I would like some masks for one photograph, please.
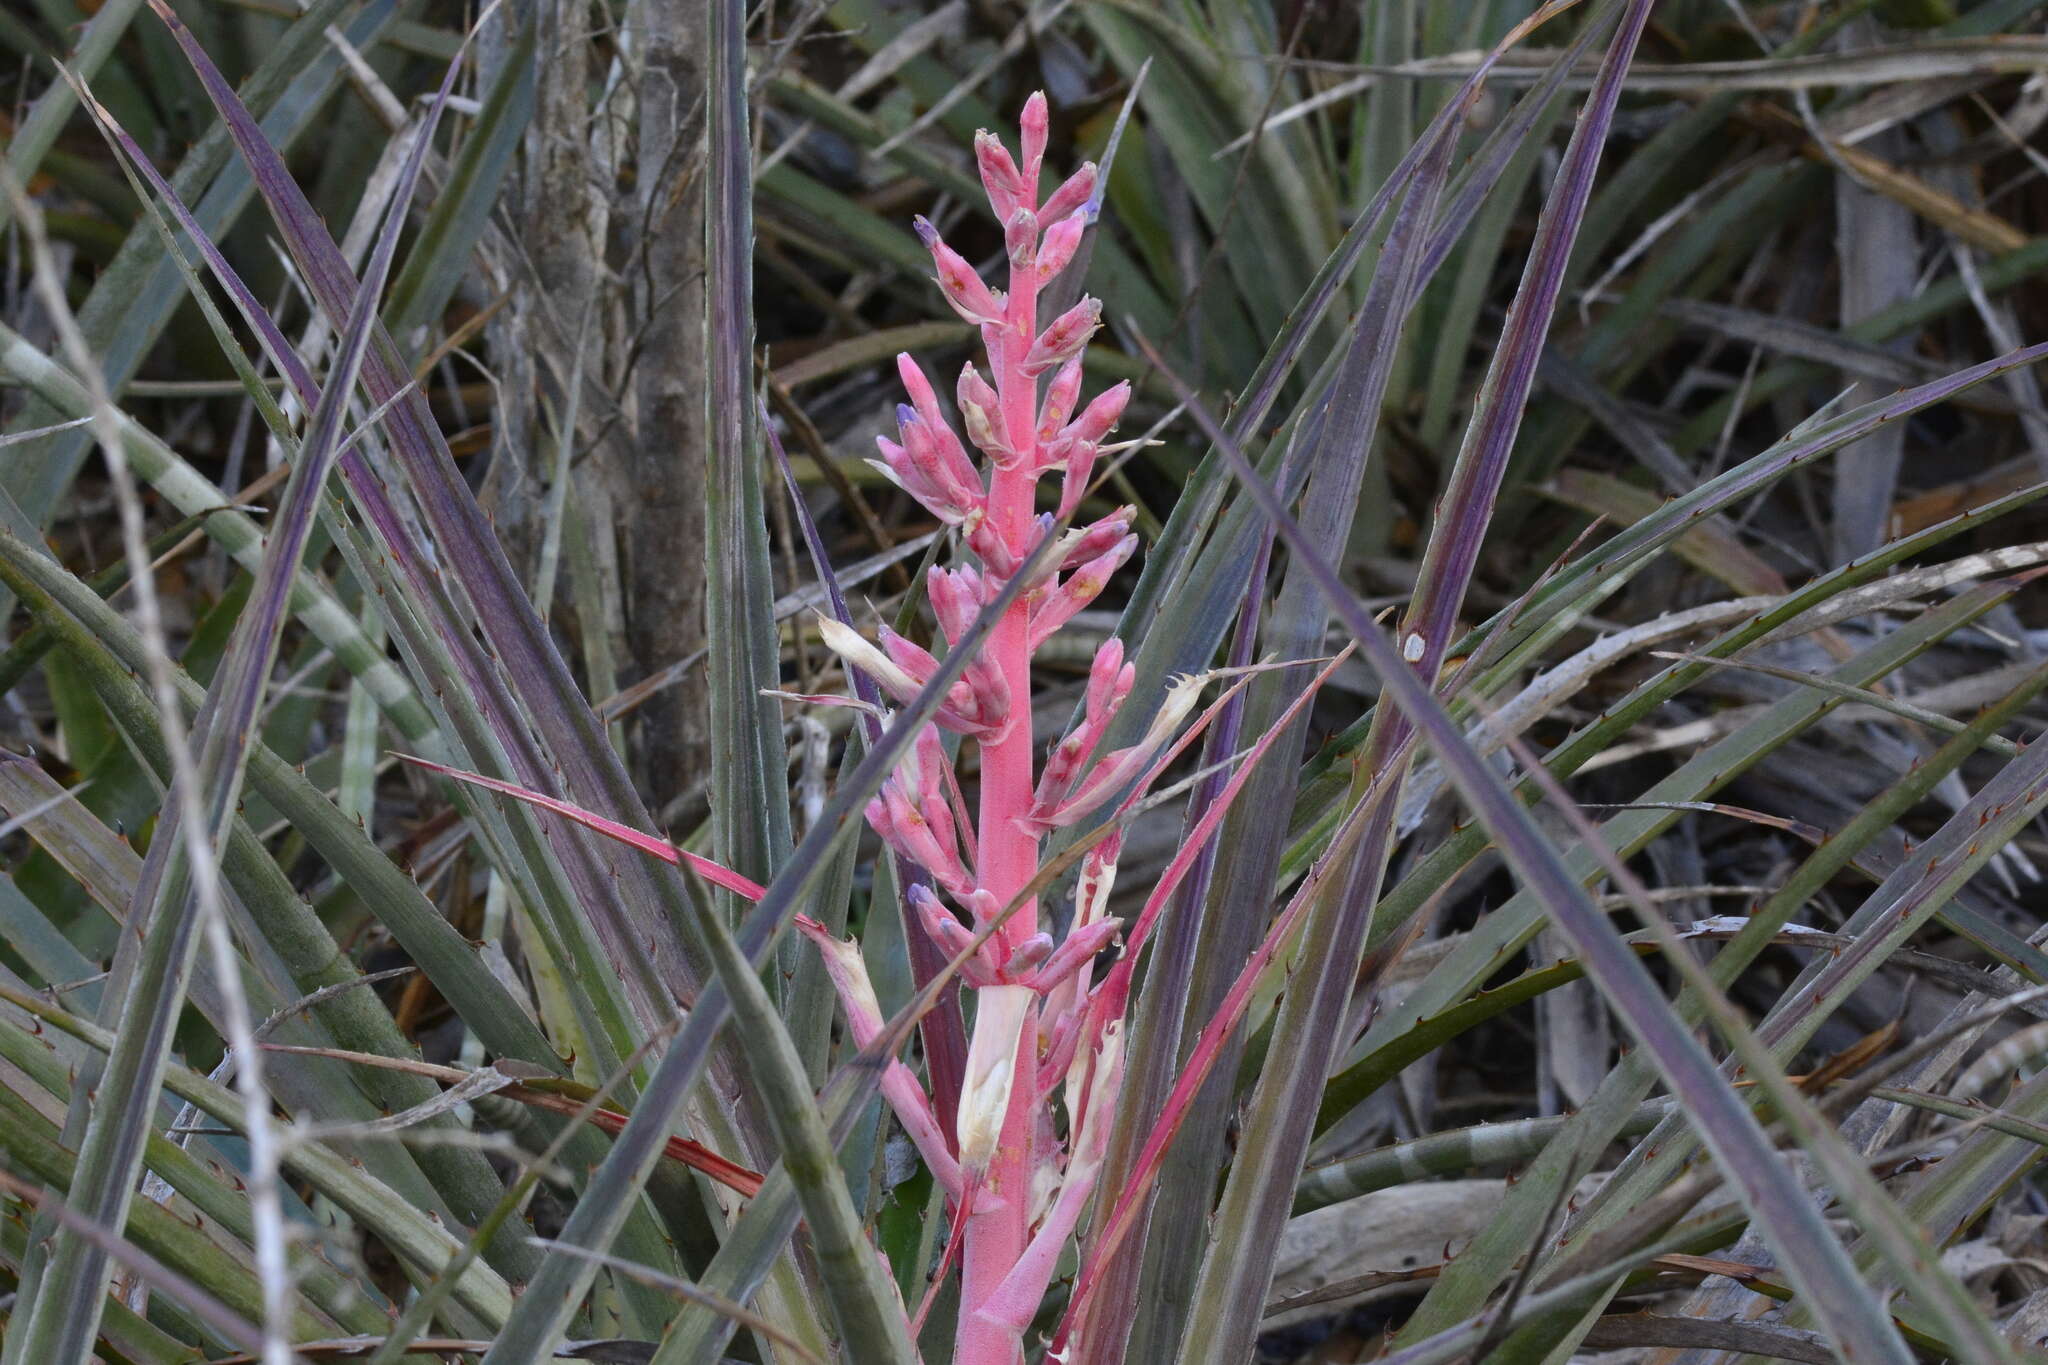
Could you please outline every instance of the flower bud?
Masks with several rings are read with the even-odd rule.
[[[974,920],[977,932],[987,926],[1004,909],[1003,905],[992,892],[982,887],[976,887],[960,900],[962,904],[968,911]]]
[[[900,444],[885,437],[876,437],[876,443],[882,458],[867,462],[929,510],[948,507],[947,501],[941,492],[927,480],[911,461],[907,452]]]
[[[1117,425],[1128,403],[1131,393],[1131,384],[1126,379],[1099,394],[1088,405],[1081,415],[1066,426],[1061,433],[1077,440],[1099,444]]]
[[[1002,300],[979,276],[970,263],[944,243],[933,226],[920,215],[914,222],[919,238],[933,254],[939,286],[947,301],[964,320],[976,324],[1001,324],[1004,320]]]
[[[1059,219],[1047,230],[1038,246],[1033,267],[1041,284],[1054,278],[1072,261],[1079,247],[1086,228],[1084,215],[1077,212]]]
[[[1086,298],[1062,314],[1040,333],[1027,352],[1022,367],[1025,374],[1035,376],[1079,354],[1100,324],[1101,305],[1098,300]]]
[[[1124,662],[1122,643],[1113,637],[1098,650],[1090,671],[1082,721],[1052,750],[1044,763],[1034,798],[1034,809],[1055,807],[1067,797],[1081,774],[1082,767],[1110,725],[1134,684],[1135,667]],[[1083,879],[1086,883],[1093,854],[1084,866]],[[1085,909],[1085,902],[1077,898],[1077,906]],[[1112,862],[1108,874],[1113,879],[1114,867]]]
[[[1113,636],[1099,647],[1092,661],[1085,697],[1086,714],[1109,713],[1127,697],[1135,682],[1135,665],[1125,661],[1125,650],[1121,639]]]
[[[1048,197],[1039,209],[1040,221],[1057,221],[1089,206],[1097,184],[1098,168],[1094,162],[1086,162]]]
[[[986,130],[979,130],[974,136],[974,148],[978,169],[992,209],[998,221],[1007,221],[1019,207],[1028,208],[1031,195],[1017,166],[999,138]]]
[[[945,418],[938,401],[935,389],[917,361],[906,351],[896,356],[899,378],[917,414],[933,427],[945,426]]]
[[[1016,455],[1004,432],[999,394],[980,374],[971,362],[963,367],[956,390],[956,395],[969,440],[991,457],[1000,468],[1008,468],[1015,464]]]
[[[1009,545],[1000,530],[992,522],[984,521],[969,531],[966,537],[966,544],[982,561],[991,577],[1005,581],[1014,576],[1024,561]]]
[[[1033,972],[1043,966],[1054,954],[1054,941],[1049,933],[1039,932],[1013,947],[1004,966],[1005,972],[1018,977]]]
[[[911,405],[898,405],[899,436],[910,465],[917,471],[919,483],[935,493],[935,502],[920,498],[933,513],[952,526],[978,520],[986,502],[981,478],[951,428],[942,421],[933,423]]]
[[[920,884],[913,883],[905,894],[929,937],[950,958],[958,957],[972,946],[974,935],[949,912],[930,889]],[[977,989],[995,984],[999,976],[990,958],[991,943],[985,943],[963,962],[961,976]]]
[[[1042,964],[1026,978],[1026,984],[1041,992],[1050,990],[1087,965],[1119,935],[1122,925],[1121,919],[1110,916],[1073,929],[1057,950],[1050,954]],[[1017,972],[1014,956],[1008,970]]]
[[[1076,823],[1137,777],[1154,756],[1173,738],[1195,705],[1207,677],[1198,675],[1180,678],[1172,686],[1144,736],[1137,743],[1104,756],[1080,780],[1058,790],[1049,790],[1043,779],[1030,812],[1018,822],[1023,828],[1039,834]]]
[[[1032,611],[1029,632],[1030,647],[1034,649],[1098,596],[1116,570],[1134,553],[1138,543],[1136,535],[1124,535],[1107,551],[1072,571],[1059,587],[1044,597]]]
[[[1031,269],[1038,257],[1039,219],[1028,208],[1020,207],[1004,221],[1006,251],[1013,273]]]
[[[1050,381],[1040,410],[1036,432],[1041,444],[1050,443],[1067,423],[1077,401],[1082,381],[1082,362],[1078,356],[1067,361]]]
[[[944,793],[933,794],[926,801],[915,801],[900,782],[892,780],[884,785],[882,796],[895,837],[892,846],[928,871],[939,885],[958,896],[973,888],[973,880],[960,858],[956,842],[942,843],[926,815],[930,805],[943,805]],[[945,829],[950,833],[952,826],[949,812]]]
[[[1071,517],[1087,494],[1090,479],[1100,448],[1093,443],[1076,442],[1070,448],[1066,456],[1059,511],[1061,517]]]
[[[1081,530],[1070,533],[1067,543],[1063,545],[1060,566],[1063,570],[1076,568],[1114,548],[1129,532],[1135,516],[1135,507],[1125,506]]]
[[[1027,202],[1035,201],[1037,186],[1049,137],[1049,107],[1045,94],[1041,90],[1028,97],[1020,116],[1020,143],[1022,155],[1022,174],[1028,190]]]
[[[958,641],[970,627],[986,601],[981,575],[969,565],[950,570],[935,566],[928,574],[928,597],[942,631],[950,644]]]

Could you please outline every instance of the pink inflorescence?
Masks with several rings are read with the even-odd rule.
[[[1137,549],[1130,507],[1064,534],[993,629],[866,813],[889,848],[931,877],[906,892],[913,918],[950,958],[969,950],[961,975],[976,996],[975,1022],[955,1131],[944,1132],[912,1071],[898,1063],[885,1075],[884,1093],[953,1203],[964,1268],[957,1359],[998,1365],[1021,1358],[1023,1333],[1089,1200],[1105,1150],[1122,1074],[1122,992],[1109,1001],[1090,971],[1097,954],[1117,941],[1121,923],[1105,913],[1121,841],[1111,835],[1090,848],[1081,867],[1070,930],[1060,942],[1041,929],[1032,886],[1047,833],[1074,824],[1149,774],[1151,762],[1187,715],[1193,689],[1176,688],[1139,744],[1097,756],[1097,750],[1135,675],[1114,638],[1095,653],[1082,719],[1037,765],[1030,731],[1031,655],[1093,600]],[[941,635],[955,647],[981,612],[1024,567],[1053,522],[1037,511],[1039,482],[1058,474],[1057,518],[1073,516],[1131,393],[1121,382],[1082,405],[1082,352],[1100,323],[1100,303],[1086,298],[1041,325],[1039,292],[1073,261],[1087,227],[1098,171],[1087,163],[1041,201],[1038,190],[1047,137],[1047,102],[1034,94],[1021,115],[1021,159],[986,131],[975,137],[976,162],[1008,251],[1008,290],[998,292],[922,218],[915,221],[948,304],[982,333],[986,369],[968,363],[953,390],[961,431],[955,431],[923,369],[907,354],[897,364],[909,401],[898,408],[896,438],[879,438],[877,467],[941,521],[973,557],[930,570],[927,595]],[[897,703],[908,703],[940,668],[933,654],[884,627],[876,640],[824,619],[825,643]],[[874,1036],[882,1021],[857,952],[805,922],[826,956],[857,1042]],[[973,739],[980,747],[979,811],[969,811],[941,731]],[[1055,1121],[1056,1103],[1065,1107],[1064,1140]]]

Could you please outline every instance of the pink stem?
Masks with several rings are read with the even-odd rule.
[[[985,1182],[994,1206],[970,1210],[963,1259],[963,1296],[955,1359],[989,1365],[1009,1365],[1023,1357],[1019,1330],[979,1313],[1027,1251],[1032,1199],[1032,1118],[1039,1098],[1035,1084],[1037,1025],[1032,1017],[1022,1031],[1010,1104]],[[1006,735],[981,747],[978,881],[1005,905],[1037,874],[1038,836],[1020,823],[1032,804],[1034,781],[1030,704],[1029,602],[1020,597],[994,629],[983,653],[1005,679],[1018,714]],[[1035,507],[1037,386],[1021,363],[1036,334],[1036,284],[1028,270],[1013,272],[1001,338],[989,348],[1011,448],[1025,455],[1008,470],[993,470],[987,513],[997,531],[1015,552],[1027,551]],[[1023,903],[999,933],[1013,947],[1039,932],[1034,900]]]

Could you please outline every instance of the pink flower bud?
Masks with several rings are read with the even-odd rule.
[[[939,286],[947,301],[964,320],[976,324],[999,324],[1004,320],[1002,299],[981,279],[970,263],[942,241],[936,229],[920,215],[914,221],[918,236],[933,254]]]
[[[1174,683],[1144,736],[1137,743],[1104,756],[1078,781],[1055,793],[1047,792],[1043,779],[1039,789],[1051,799],[1035,796],[1031,811],[1018,822],[1024,828],[1038,834],[1078,822],[1138,776],[1155,755],[1173,738],[1195,705],[1206,678],[1192,675]]]
[[[867,462],[929,510],[940,508],[951,510],[946,498],[917,468],[901,445],[884,437],[876,437],[876,444],[883,458]]]
[[[954,689],[957,711],[972,720],[975,728],[964,732],[974,734],[984,743],[995,743],[1006,736],[1015,718],[1010,685],[1000,669],[990,662],[978,659],[967,667],[962,680]]]
[[[897,846],[894,825],[889,815],[886,801],[882,797],[878,796],[869,801],[864,808],[864,815],[869,825],[883,842],[893,849]]]
[[[992,577],[1005,581],[1015,575],[1024,560],[1011,548],[998,528],[990,522],[984,521],[967,532],[966,544],[981,560]]]
[[[961,898],[961,902],[972,918],[977,931],[985,927],[1003,908],[993,893],[982,887],[977,887]]]
[[[1090,202],[1096,187],[1099,170],[1094,162],[1087,162],[1058,187],[1039,209],[1040,221],[1056,221],[1086,207]]]
[[[928,594],[934,613],[949,643],[957,642],[966,632],[986,602],[983,582],[979,573],[970,566],[949,570],[935,566],[928,574]]]
[[[1046,97],[1042,91],[1032,94],[1027,100],[1020,116],[1020,124],[1023,178],[1027,187],[1027,202],[1035,201],[1037,185],[1049,137],[1049,109]]]
[[[1065,940],[1025,982],[1035,990],[1048,991],[1088,964],[1118,936],[1122,926],[1122,920],[1111,916],[1074,929]]]
[[[1066,456],[1059,511],[1061,518],[1071,517],[1087,494],[1090,479],[1100,448],[1093,443],[1077,442],[1071,446]]]
[[[1006,252],[1013,272],[1031,269],[1038,256],[1039,220],[1028,208],[1019,207],[1004,222]]]
[[[1047,230],[1037,250],[1034,265],[1038,280],[1042,283],[1053,279],[1072,261],[1080,245],[1086,226],[1083,214],[1076,212],[1059,219]]]
[[[956,844],[950,846],[941,843],[934,828],[925,817],[924,803],[914,802],[900,782],[892,781],[884,785],[882,795],[895,836],[892,846],[928,871],[939,885],[957,896],[973,888],[973,880],[961,861]],[[952,830],[949,814],[946,829]]]
[[[985,129],[975,133],[974,147],[978,169],[992,209],[998,221],[1007,221],[1018,207],[1030,208],[1031,195],[1017,166],[1000,139]]]
[[[930,889],[920,884],[912,884],[906,895],[927,934],[949,958],[958,957],[972,946],[974,935],[949,912]],[[999,978],[989,951],[995,946],[992,941],[983,945],[962,963],[961,976],[976,989],[996,984]]]
[[[969,440],[986,453],[1003,469],[1014,465],[1017,456],[1003,431],[1000,396],[970,362],[963,367],[956,390],[956,395]]]
[[[1103,736],[1130,691],[1135,679],[1134,667],[1124,663],[1121,642],[1113,638],[1097,651],[1086,696],[1083,720],[1053,749],[1046,759],[1034,797],[1033,809],[1054,807],[1066,799],[1081,774],[1082,767]],[[1088,873],[1084,864],[1084,881]]]
[[[905,351],[896,356],[899,378],[917,414],[934,427],[945,426],[945,420],[935,389],[917,361]]]
[[[1034,971],[1046,963],[1054,954],[1054,941],[1049,933],[1041,932],[1031,936],[1012,948],[1004,967],[1006,973],[1019,977]]]
[[[1134,554],[1138,542],[1136,535],[1126,535],[1107,551],[1072,571],[1061,585],[1042,599],[1032,612],[1029,633],[1030,647],[1034,649],[1098,596],[1116,570]]]
[[[1121,381],[1093,399],[1079,417],[1067,425],[1061,433],[1080,441],[1099,443],[1116,427],[1128,403],[1132,391],[1129,381]]]
[[[1120,638],[1111,637],[1099,647],[1092,662],[1085,698],[1085,714],[1110,713],[1127,697],[1135,682],[1135,665],[1125,661],[1125,648]]]
[[[935,491],[937,502],[926,502],[927,507],[952,526],[979,519],[986,500],[980,476],[952,429],[942,421],[934,425],[911,405],[898,405],[899,435],[910,465],[916,470],[922,485]]]
[[[885,625],[880,625],[877,632],[881,647],[893,663],[911,677],[919,680],[920,687],[938,671],[938,661],[930,653]]]
[[[1039,413],[1037,435],[1041,443],[1050,442],[1067,423],[1077,401],[1082,381],[1082,363],[1078,356],[1066,362],[1048,384],[1045,398]]]
[[[1088,297],[1062,314],[1040,333],[1027,352],[1022,367],[1025,374],[1035,376],[1080,353],[1100,323],[1101,303]]]
[[[1072,533],[1070,541],[1064,546],[1060,566],[1062,570],[1076,568],[1114,548],[1129,532],[1135,516],[1135,507],[1125,506],[1080,531]]]

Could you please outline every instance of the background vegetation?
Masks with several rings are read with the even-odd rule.
[[[2047,1201],[2032,1172],[2048,1137],[2048,965],[2040,919],[2048,632],[2033,579],[2047,561],[2048,419],[2038,362],[2048,330],[2048,32],[2037,0],[1290,1],[506,1],[481,14],[440,0],[35,0],[0,11],[9,82],[1,185],[0,846],[0,1361],[330,1358],[895,1360],[929,1288],[925,1359],[952,1341],[945,1204],[875,1095],[887,1049],[957,1097],[963,1006],[858,816],[903,740],[801,697],[848,690],[812,616],[841,592],[857,624],[913,621],[938,527],[861,460],[892,423],[895,353],[955,366],[968,348],[909,223],[922,212],[979,264],[1002,247],[979,217],[970,137],[1047,91],[1055,166],[1102,162],[1107,191],[1081,267],[1108,323],[1087,354],[1090,387],[1130,379],[1129,438],[1082,515],[1135,505],[1143,569],[1076,620],[1070,677],[1035,699],[1041,741],[1064,728],[1100,640],[1122,636],[1139,680],[1111,743],[1131,742],[1175,673],[1366,646],[1296,713],[1309,667],[1261,673],[1126,830],[1117,913],[1136,907],[1221,793],[1223,768],[1277,729],[1140,961],[1125,1088],[1095,1210],[1041,1314],[1078,1361],[1445,1360],[2029,1360],[2048,1347]],[[891,1030],[856,1049],[797,914],[856,938]],[[594,823],[662,835],[766,888],[757,901],[612,837]],[[554,797],[585,823],[445,777],[405,755]]]

